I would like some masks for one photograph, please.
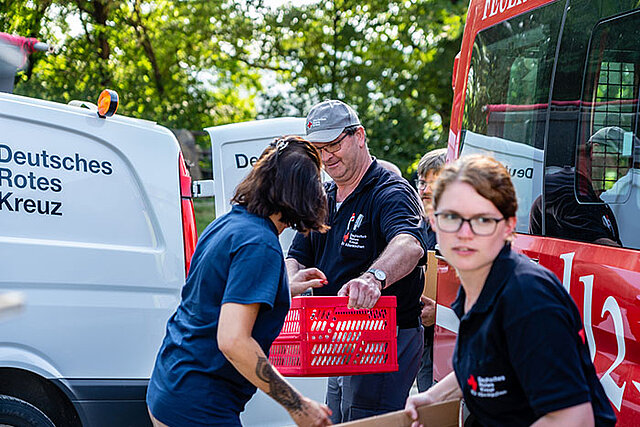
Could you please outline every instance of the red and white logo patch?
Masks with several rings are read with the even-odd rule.
[[[486,376],[478,376],[470,375],[466,383],[470,386],[470,394],[475,397],[484,398],[496,398],[507,394],[507,390],[505,389],[506,383],[506,378],[504,375]]]
[[[322,125],[322,122],[326,121],[328,119],[325,117],[320,117],[322,118],[318,118],[311,120],[310,119],[307,123],[307,129],[310,130],[314,128],[316,128]]]

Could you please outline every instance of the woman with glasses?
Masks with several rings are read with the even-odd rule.
[[[516,224],[517,198],[508,171],[496,160],[483,156],[468,156],[445,167],[435,185],[430,220],[436,234],[441,253],[458,274],[461,284],[457,298],[452,307],[460,321],[453,361],[454,371],[426,392],[408,398],[405,411],[417,421],[417,406],[463,397],[471,413],[480,425],[493,426],[503,425],[570,426],[614,425],[616,419],[591,362],[579,313],[571,298],[553,273],[512,250],[510,243],[513,237]]]
[[[182,294],[181,303],[167,324],[165,338],[160,349],[148,388],[147,403],[154,426],[241,426],[239,415],[258,387],[282,405],[299,426],[330,425],[328,407],[305,398],[273,369],[267,358],[269,348],[281,329],[290,304],[290,294],[283,254],[277,236],[287,227],[293,227],[301,232],[325,231],[326,197],[320,178],[321,159],[314,145],[298,137],[287,137],[276,141],[265,150],[249,174],[238,186],[232,201],[234,205],[230,212],[211,223],[200,236]]]

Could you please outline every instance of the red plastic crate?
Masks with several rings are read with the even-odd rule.
[[[293,298],[290,309],[281,332],[270,348],[269,362],[284,376],[331,376],[391,372],[398,371],[397,357],[396,296],[382,296],[373,309],[347,309],[348,297],[329,297],[311,296]]]

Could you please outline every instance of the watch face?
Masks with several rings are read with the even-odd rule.
[[[386,275],[383,271],[379,270],[376,270],[374,273],[374,275],[378,280],[383,281],[386,279]]]

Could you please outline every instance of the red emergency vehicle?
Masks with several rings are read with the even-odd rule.
[[[586,338],[596,369],[621,426],[640,425],[640,156],[638,92],[640,87],[640,11],[636,0],[471,0],[461,50],[454,64],[454,102],[448,144],[448,158],[479,152],[492,154],[509,168],[518,194],[519,202],[516,248],[555,273],[574,299],[583,317]],[[438,381],[451,371],[451,359],[459,320],[450,308],[460,284],[452,268],[442,259],[438,262],[437,308],[435,335],[434,378]]]

